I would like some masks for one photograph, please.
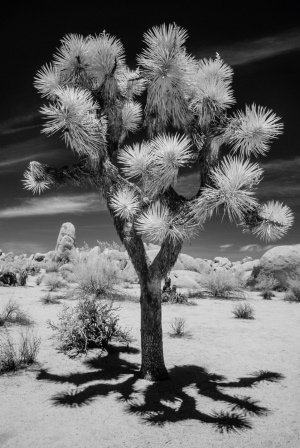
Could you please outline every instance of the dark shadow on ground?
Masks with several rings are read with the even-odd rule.
[[[93,370],[85,373],[73,373],[66,375],[56,375],[41,369],[36,379],[64,383],[72,384],[76,387],[70,391],[58,394],[51,398],[54,405],[74,407],[87,405],[99,397],[104,397],[111,393],[118,394],[117,399],[124,404],[126,412],[137,415],[146,423],[160,425],[193,419],[203,423],[210,424],[222,432],[234,431],[252,428],[249,417],[267,415],[270,411],[248,396],[228,394],[230,390],[241,388],[251,388],[263,381],[278,381],[284,378],[279,373],[263,371],[257,372],[248,377],[240,378],[234,382],[227,382],[223,376],[207,372],[204,368],[194,365],[176,366],[169,371],[170,379],[160,382],[147,382],[139,379],[139,366],[124,359],[120,355],[125,352],[129,353],[138,353],[136,348],[114,347],[112,351],[107,355],[85,361],[84,363]],[[206,413],[199,410],[197,404],[197,397],[206,397],[216,402],[222,403],[225,410]],[[95,383],[89,385],[90,381]]]

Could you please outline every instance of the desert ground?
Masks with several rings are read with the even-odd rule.
[[[47,289],[43,284],[36,286],[34,277],[30,277],[26,287],[0,287],[0,309],[10,299],[15,299],[34,320],[32,331],[42,338],[37,363],[21,371],[0,375],[0,446],[4,448],[97,447],[122,448],[157,447],[254,448],[298,448],[300,443],[300,386],[299,337],[300,305],[283,301],[283,293],[277,292],[272,300],[263,300],[258,292],[246,291],[246,300],[255,309],[255,318],[251,320],[235,319],[232,313],[236,300],[193,297],[194,306],[175,304],[163,304],[164,353],[170,379],[155,384],[138,378],[140,358],[140,317],[138,284],[126,289],[127,299],[116,303],[119,307],[120,325],[131,329],[132,343],[128,346],[116,345],[108,356],[100,356],[99,351],[92,351],[86,356],[72,359],[57,350],[53,333],[46,320],[56,321],[64,301],[71,304],[72,298],[61,300],[61,304],[44,304],[40,299]],[[184,317],[186,333],[184,337],[170,337],[170,324],[175,317]],[[16,338],[20,328],[12,325],[8,330]]]

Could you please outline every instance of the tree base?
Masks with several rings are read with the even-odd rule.
[[[150,371],[141,367],[139,374],[140,378],[149,381],[161,381],[169,379],[169,374],[167,370],[166,369],[160,370],[159,371],[155,370],[154,372],[150,372]]]

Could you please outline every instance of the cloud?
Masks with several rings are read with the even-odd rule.
[[[25,199],[19,206],[10,207],[0,210],[0,218],[4,219],[24,217],[29,217],[47,215],[45,216],[71,213],[78,214],[93,213],[106,210],[106,206],[101,200],[97,193],[87,193],[85,194],[68,196],[66,195],[61,195],[49,197],[37,198],[33,198]]]
[[[32,124],[40,118],[41,114],[38,112],[33,112],[25,115],[17,116],[1,122],[0,125],[0,135],[7,135],[26,130],[36,128],[42,126],[39,124]]]
[[[229,248],[233,246],[233,244],[226,244],[218,246],[220,247],[220,251],[224,251]]]
[[[214,53],[218,52],[222,58],[226,61],[226,63],[232,66],[236,66],[251,63],[300,49],[300,29],[291,29],[291,30],[277,34],[266,36],[258,39],[241,41],[229,46],[219,46],[215,48],[206,49],[206,53]],[[200,57],[204,57],[201,54]]]
[[[274,245],[268,245],[264,246],[257,244],[249,244],[251,245],[246,245],[241,247],[239,250],[241,252],[259,252],[266,251],[276,246]]]

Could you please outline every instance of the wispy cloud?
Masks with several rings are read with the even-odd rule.
[[[249,244],[251,245],[246,245],[241,247],[239,250],[241,252],[264,252],[276,246],[274,245],[265,245],[253,244]]]
[[[16,116],[7,120],[0,122],[0,135],[7,135],[34,128],[40,127],[40,124],[35,123],[40,116],[40,113],[38,111],[19,116]]]
[[[233,246],[233,244],[224,244],[219,246],[221,252],[224,251]]]
[[[206,55],[210,54],[214,55],[217,51],[220,55],[229,65],[234,66],[246,64],[258,61],[300,49],[300,29],[292,29],[285,32],[275,34],[252,40],[246,40],[237,42],[233,45],[222,46],[222,45],[215,48],[206,48]],[[203,51],[198,57],[204,57]]]
[[[85,194],[68,196],[66,195],[62,195],[47,197],[30,198],[22,201],[20,205],[12,207],[10,207],[0,210],[0,218],[5,219],[11,218],[28,217],[47,215],[55,215],[71,213],[78,214],[93,213],[106,210],[106,206],[101,200],[97,193],[87,193]]]

